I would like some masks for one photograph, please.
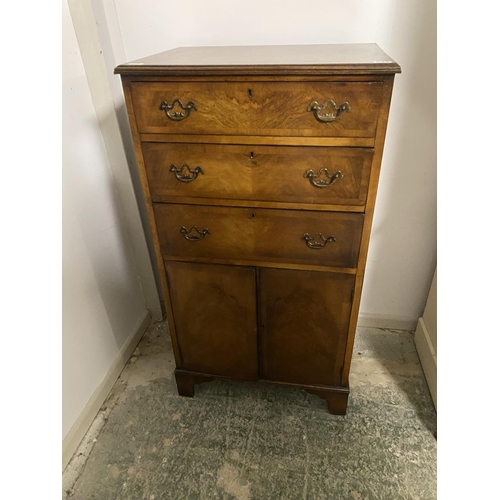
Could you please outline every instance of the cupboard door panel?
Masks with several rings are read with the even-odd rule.
[[[256,293],[255,268],[170,262],[165,262],[168,279],[174,320],[182,362],[181,368],[192,371],[247,380],[255,380],[258,376],[257,344]]]
[[[274,381],[303,384],[340,385],[351,307],[351,294],[356,277],[348,274],[270,269],[259,269],[259,296],[261,327],[260,332],[261,367],[261,378]]]

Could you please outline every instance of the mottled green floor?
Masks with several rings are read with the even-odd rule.
[[[351,392],[347,417],[330,416],[323,400],[304,391],[243,383],[215,382],[197,386],[194,399],[177,396],[173,375],[174,363],[166,326],[162,324],[150,328],[116,385],[104,409],[107,418],[83,467],[69,464],[77,480],[68,489],[68,500],[156,500],[221,499],[252,500],[279,499],[341,500],[382,499],[434,499],[436,495],[436,416],[414,347],[412,334],[407,332],[362,328],[358,329],[350,380]]]

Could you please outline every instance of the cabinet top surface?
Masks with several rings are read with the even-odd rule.
[[[392,74],[401,72],[400,66],[375,44],[330,44],[326,45],[240,46],[210,47],[180,47],[121,65],[115,69],[115,73],[135,75],[147,74],[152,75],[187,74],[277,74],[281,73],[292,74],[330,73],[345,74],[349,73],[362,74]]]

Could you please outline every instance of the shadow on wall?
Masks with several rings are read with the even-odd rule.
[[[115,108],[116,116],[118,123],[128,164],[128,168],[134,191],[147,244],[149,255],[153,268],[157,290],[160,296],[160,300],[164,301],[160,279],[160,275],[155,254],[152,234],[149,221],[146,203],[143,192],[133,145],[133,140],[129,122],[127,110],[125,104],[123,104]]]

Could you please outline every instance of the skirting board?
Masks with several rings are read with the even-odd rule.
[[[415,344],[432,398],[436,409],[437,409],[437,356],[423,318],[419,318],[414,340]]]
[[[358,319],[357,327],[362,327],[383,328],[399,330],[415,331],[417,321],[412,318],[396,316],[373,314],[360,313]]]
[[[131,334],[117,355],[101,383],[96,389],[71,428],[63,440],[62,447],[62,469],[64,470],[75,452],[114,385],[127,362],[145,332],[151,321],[150,311],[146,311],[142,318],[137,323]]]

